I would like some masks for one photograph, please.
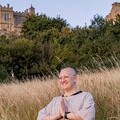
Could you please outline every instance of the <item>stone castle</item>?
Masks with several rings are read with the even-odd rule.
[[[116,2],[112,4],[112,7],[111,12],[104,18],[108,21],[113,20],[114,21],[115,20],[117,15],[120,15],[120,3]]]
[[[21,32],[22,25],[26,18],[26,16],[30,15],[35,14],[35,8],[31,5],[32,6],[28,9],[27,9],[23,12],[17,12],[13,11],[13,7],[10,7],[10,6],[8,3],[7,6],[4,6],[0,5],[0,35],[7,35],[12,33],[12,32],[16,34],[16,35],[20,35],[20,30]]]

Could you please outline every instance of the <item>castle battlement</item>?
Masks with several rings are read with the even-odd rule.
[[[27,16],[29,13],[27,8],[24,12],[21,12],[19,11],[20,12],[16,11],[12,13],[16,16]]]
[[[13,11],[13,7],[10,7],[10,5],[8,3],[7,6],[4,6],[0,5],[0,9],[4,11]]]
[[[19,12],[21,11],[17,12],[19,11],[15,11],[13,14],[17,16],[25,16],[26,13],[24,12]]]

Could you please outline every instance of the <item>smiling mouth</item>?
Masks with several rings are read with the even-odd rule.
[[[65,82],[65,81],[60,84],[65,85],[69,83],[67,82]]]

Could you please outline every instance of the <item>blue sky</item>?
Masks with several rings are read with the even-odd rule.
[[[67,24],[68,23],[73,27],[77,26],[76,25],[80,26],[84,26],[86,22],[87,25],[91,24],[90,23],[91,19],[93,19],[93,16],[97,14],[102,16],[105,17],[110,11],[112,7],[112,3],[116,2],[120,2],[120,0],[0,0],[0,4],[3,6],[5,6],[8,4],[10,4],[11,8],[12,6],[14,11],[19,11],[23,12],[23,11],[31,6],[31,3],[36,10],[39,14],[43,13],[47,15],[48,16],[52,17],[56,17],[58,15],[62,16],[60,17],[67,20]]]

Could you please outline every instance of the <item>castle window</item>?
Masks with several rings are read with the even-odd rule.
[[[9,13],[5,13],[4,15],[4,19],[7,23],[9,20]]]

